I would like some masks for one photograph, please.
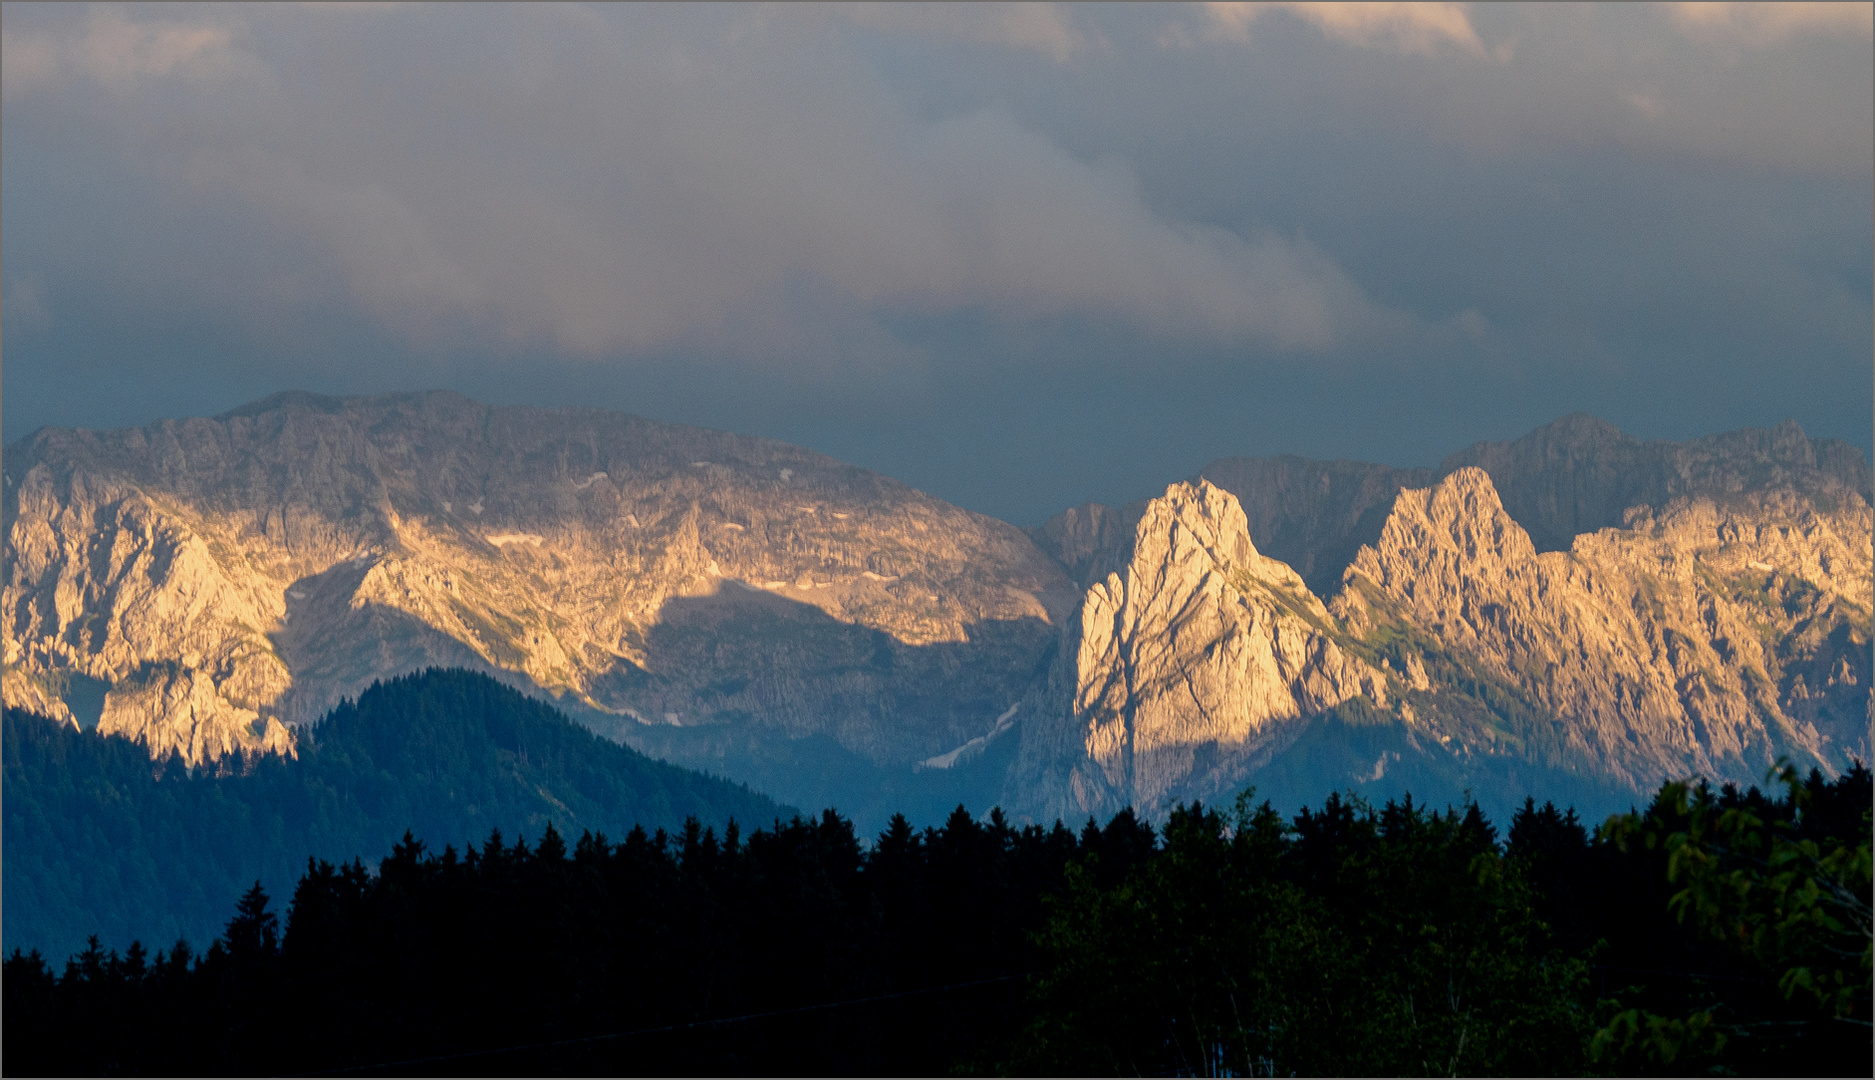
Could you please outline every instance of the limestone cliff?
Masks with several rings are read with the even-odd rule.
[[[7,478],[9,519],[4,605],[10,619],[5,640],[5,705],[39,710],[78,723],[62,696],[74,676],[100,679],[113,685],[95,722],[102,733],[125,735],[145,744],[156,758],[179,753],[192,764],[238,752],[292,752],[292,740],[278,718],[261,712],[286,690],[288,674],[262,630],[272,621],[253,583],[228,574],[199,533],[120,481],[75,470],[58,486],[44,467],[34,467]]]
[[[1465,752],[1509,754],[1556,764],[1580,762],[1637,789],[1688,773],[1755,783],[1780,755],[1836,770],[1868,756],[1872,522],[1869,504],[1854,492],[1824,503],[1784,488],[1718,501],[1682,497],[1657,510],[1636,508],[1625,527],[1576,536],[1570,551],[1538,553],[1525,530],[1505,512],[1490,478],[1479,468],[1461,468],[1432,488],[1402,491],[1377,543],[1360,551],[1332,608],[1351,632],[1435,673],[1424,691],[1409,694],[1404,706],[1448,746],[1458,739]]]
[[[1872,498],[1870,466],[1859,450],[1838,440],[1809,438],[1793,420],[1768,428],[1744,429],[1682,442],[1640,440],[1597,418],[1577,413],[1538,428],[1514,442],[1480,442],[1443,460],[1437,474],[1442,478],[1466,466],[1481,468],[1490,476],[1509,515],[1527,530],[1538,551],[1567,551],[1577,535],[1625,525],[1627,511],[1636,506],[1663,507],[1675,498],[1700,496],[1720,500],[1747,492],[1788,491],[1834,504],[1853,493]]]
[[[1199,475],[1239,498],[1260,549],[1294,567],[1315,592],[1326,596],[1338,588],[1341,574],[1362,546],[1375,541],[1400,489],[1427,486],[1436,478],[1429,469],[1404,469],[1353,461],[1315,461],[1292,456],[1270,458],[1226,458],[1207,465]]]
[[[1089,587],[1044,688],[1037,689],[1006,798],[1036,816],[1096,814],[1129,803],[1155,813],[1188,798],[1218,799],[1259,780],[1315,717],[1347,715],[1356,727],[1397,729],[1396,745],[1346,775],[1317,775],[1328,752],[1276,787],[1313,793],[1377,782],[1407,754],[1421,759],[1418,777],[1444,776],[1445,798],[1501,780],[1576,777],[1593,790],[1637,795],[1664,779],[1694,774],[1754,784],[1780,756],[1833,771],[1868,758],[1873,517],[1860,493],[1800,464],[1757,489],[1710,479],[1742,471],[1732,465],[1679,473],[1683,486],[1712,492],[1629,509],[1624,526],[1578,535],[1569,551],[1539,552],[1481,468],[1459,467],[1437,483],[1399,491],[1325,607],[1289,566],[1258,554],[1237,499],[1202,479],[1121,512],[1088,507],[1050,522],[1045,539],[1076,557],[1073,568],[1116,567]],[[1105,535],[1117,519],[1134,525],[1124,545]],[[1372,493],[1346,499],[1344,513]]]
[[[1227,460],[1130,507],[1076,507],[1029,534],[876,475],[788,445],[588,410],[493,408],[437,392],[344,400],[285,394],[224,415],[117,431],[43,430],[7,449],[0,491],[3,700],[203,763],[249,753],[294,753],[294,728],[385,677],[429,666],[468,666],[555,700],[587,724],[657,755],[747,780],[801,805],[837,804],[863,814],[996,801],[1034,820],[1221,797],[1280,772],[1297,799],[1408,775],[1452,798],[1496,767],[1505,792],[1533,790],[1533,776],[1580,778],[1612,798],[1688,772],[1752,782],[1780,755],[1834,769],[1869,754],[1872,563],[1868,468],[1857,452],[1786,425],[1683,443],[1641,443],[1590,417],[1568,417],[1509,444],[1478,444],[1431,471],[1295,458]]]
[[[1462,468],[1481,467],[1491,478],[1509,515],[1528,532],[1538,551],[1568,550],[1576,534],[1623,525],[1627,511],[1636,506],[1662,507],[1673,498],[1703,496],[1721,500],[1740,493],[1787,490],[1834,505],[1853,493],[1875,499],[1868,462],[1856,448],[1837,440],[1808,438],[1792,420],[1765,429],[1744,429],[1685,442],[1642,441],[1595,417],[1577,413],[1544,425],[1511,442],[1480,442],[1447,457],[1436,469],[1404,468],[1348,460],[1322,461],[1290,456],[1218,459],[1198,475],[1238,497],[1261,551],[1294,567],[1314,591],[1326,597],[1339,589],[1342,574],[1362,547],[1375,543],[1401,489],[1426,487]],[[1116,509],[1092,503],[1060,513],[1030,533],[1042,548],[1062,561],[1084,586],[1112,569],[1144,505],[1143,501]]]
[[[291,393],[222,416],[116,431],[44,430],[7,449],[4,484],[5,703],[72,716],[58,690],[77,677],[107,684],[99,725],[196,762],[241,749],[292,752],[288,729],[387,676],[438,663],[479,668],[558,700],[619,735],[647,725],[755,724],[793,735],[823,733],[872,761],[919,760],[980,734],[1022,693],[1075,593],[1062,570],[1015,528],[944,503],[888,479],[789,445],[588,410],[489,408],[450,393],[337,400]]]
[[[1294,721],[1363,694],[1384,706],[1387,682],[1381,672],[1341,649],[1331,616],[1291,568],[1256,551],[1238,500],[1203,480],[1173,485],[1142,508],[1123,564],[1090,587],[1067,627],[1048,685],[1037,694],[1007,798],[1041,818],[1105,812],[1130,804],[1157,810],[1171,797],[1210,793],[1208,787],[1227,786]]]

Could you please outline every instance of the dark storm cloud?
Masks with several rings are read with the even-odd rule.
[[[590,404],[788,438],[885,471],[974,507],[1027,523],[1080,498],[1125,499],[1228,453],[1302,452],[1422,463],[1477,437],[1503,437],[1578,407],[1646,435],[1676,437],[1794,415],[1814,431],[1870,442],[1872,61],[1866,6],[1595,8],[1271,4],[1175,7],[503,8],[5,8],[4,284],[8,438],[41,423],[113,424],[218,410],[285,385],[351,393],[440,385],[496,400]]]

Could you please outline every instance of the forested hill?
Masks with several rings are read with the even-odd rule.
[[[436,845],[481,843],[497,828],[510,839],[540,836],[549,821],[572,836],[588,829],[623,836],[634,826],[679,829],[688,816],[720,827],[732,818],[752,828],[795,813],[747,787],[654,760],[589,733],[549,706],[479,674],[432,670],[376,685],[301,734],[298,760],[265,756],[237,775],[190,774],[177,758],[164,767],[127,739],[78,732],[32,714],[8,710],[4,719],[4,889],[0,926],[5,948],[36,948],[57,957],[82,947],[88,934],[121,947],[132,940],[208,942],[216,937],[232,903],[257,880],[286,895],[312,856],[337,861],[378,857],[409,830]]]

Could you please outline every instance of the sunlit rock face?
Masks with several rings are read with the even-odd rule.
[[[1437,478],[1432,469],[1404,469],[1351,461],[1316,461],[1290,456],[1272,458],[1226,458],[1205,466],[1202,477],[1238,497],[1260,550],[1291,565],[1318,595],[1331,595],[1338,587],[1342,572],[1362,546],[1375,541],[1399,491],[1405,488],[1429,486]]]
[[[378,679],[435,664],[476,667],[557,699],[596,726],[765,724],[791,735],[826,734],[870,760],[918,760],[976,736],[1023,693],[1075,594],[1063,570],[1015,527],[946,504],[891,480],[785,444],[586,410],[493,409],[446,392],[344,400],[285,394],[216,418],[172,421],[124,431],[44,430],[8,449],[5,465],[5,703],[83,722],[66,703],[73,678],[98,680],[106,689],[98,725],[197,763],[239,750],[291,753],[290,725],[313,719]]]
[[[1480,442],[1447,457],[1436,469],[1402,468],[1347,460],[1323,461],[1290,456],[1220,459],[1205,467],[1200,476],[1239,498],[1259,550],[1294,567],[1319,596],[1333,596],[1360,549],[1376,543],[1400,490],[1427,488],[1462,468],[1480,468],[1489,475],[1507,513],[1525,529],[1538,552],[1569,550],[1576,535],[1625,526],[1627,512],[1637,506],[1660,508],[1681,497],[1724,501],[1745,493],[1789,492],[1833,508],[1853,494],[1871,496],[1871,468],[1859,449],[1836,439],[1809,439],[1795,422],[1730,432],[1682,442],[1641,441],[1594,417],[1574,413],[1508,442]],[[1084,586],[1116,568],[1144,502],[1116,509],[1091,503],[1061,513],[1031,532],[1042,549],[1061,560]]]
[[[1079,816],[1134,805],[1154,808],[1172,796],[1200,790],[1213,772],[1230,776],[1279,737],[1287,724],[1365,693],[1382,706],[1388,700],[1384,674],[1341,648],[1333,619],[1291,568],[1256,552],[1241,506],[1233,496],[1202,480],[1173,486],[1142,508],[1125,563],[1089,588],[1066,630],[1055,671],[1035,707],[1043,718],[1027,726],[1010,801],[1030,804],[1039,816]]]
[[[1637,788],[1689,773],[1755,783],[1779,756],[1836,770],[1868,758],[1872,522],[1869,504],[1853,491],[1822,502],[1786,489],[1722,499],[1679,497],[1661,508],[1636,507],[1624,527],[1578,535],[1569,550],[1538,553],[1525,530],[1504,511],[1490,477],[1477,468],[1461,468],[1430,489],[1402,491],[1377,543],[1360,551],[1332,608],[1349,631],[1368,640],[1414,638],[1448,659],[1444,671],[1494,678],[1554,718],[1560,754]]]
[[[64,699],[73,676],[101,679],[112,686],[95,721],[99,731],[143,741],[157,758],[179,753],[192,764],[239,752],[292,752],[292,740],[276,716],[262,714],[289,686],[288,670],[264,632],[273,623],[265,585],[218,560],[209,540],[125,480],[75,467],[61,476],[42,463],[7,476],[5,704],[80,723]]]
[[[1482,468],[1491,478],[1509,514],[1528,531],[1538,551],[1568,551],[1577,535],[1626,526],[1628,511],[1637,506],[1663,508],[1676,499],[1702,497],[1723,502],[1743,493],[1788,492],[1832,508],[1854,493],[1868,499],[1872,482],[1869,463],[1858,448],[1835,439],[1810,439],[1793,420],[1767,428],[1749,428],[1681,442],[1642,441],[1594,417],[1576,413],[1547,424],[1512,442],[1481,442],[1446,458],[1439,468],[1440,478],[1466,467]]]
[[[1431,471],[1289,458],[1231,460],[1127,508],[1079,507],[1028,533],[795,446],[587,410],[496,408],[438,393],[341,400],[286,394],[225,415],[116,431],[43,430],[6,450],[0,590],[5,706],[38,711],[198,764],[295,751],[297,727],[380,679],[433,665],[476,668],[558,703],[593,728],[675,761],[744,778],[806,806],[872,798],[879,814],[917,793],[1040,821],[1222,798],[1276,776],[1308,800],[1423,764],[1416,783],[1454,796],[1489,773],[1517,793],[1541,769],[1621,796],[1687,773],[1754,783],[1778,757],[1835,770],[1870,755],[1872,557],[1868,468],[1856,451],[1785,425],[1682,443],[1641,443],[1590,417],[1568,417],[1509,444],[1478,444]],[[1379,731],[1392,741],[1347,768],[1351,745]]]
[[[1482,469],[1462,465],[1434,484],[1397,491],[1372,543],[1359,546],[1332,601],[1324,606],[1289,566],[1257,554],[1237,499],[1202,479],[1121,512],[1089,507],[1054,522],[1044,540],[1079,554],[1078,566],[1118,565],[1089,586],[1045,686],[1038,688],[1005,798],[1039,817],[1096,815],[1129,803],[1158,814],[1179,800],[1229,798],[1319,715],[1357,703],[1359,723],[1396,725],[1412,752],[1443,760],[1445,775],[1519,774],[1520,763],[1638,794],[1665,779],[1693,774],[1753,784],[1780,758],[1833,771],[1869,759],[1871,585],[1874,524],[1868,501],[1845,483],[1799,474],[1753,490],[1741,483],[1628,510],[1624,526],[1577,535],[1568,551],[1539,552]],[[1124,546],[1099,535],[1104,512],[1135,524]],[[1321,791],[1384,774],[1384,756],[1370,776],[1320,777]],[[1715,472],[1741,473],[1736,459]]]

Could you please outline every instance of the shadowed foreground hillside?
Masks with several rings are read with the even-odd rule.
[[[312,856],[336,860],[379,856],[408,829],[443,844],[481,838],[497,827],[516,837],[539,837],[549,821],[566,830],[679,827],[688,817],[720,825],[733,818],[756,825],[793,812],[743,786],[668,765],[594,735],[544,704],[479,674],[435,670],[376,685],[300,734],[297,759],[260,754],[246,760],[246,775],[187,769],[178,758],[153,764],[144,748],[124,738],[99,736],[10,709],[4,716],[4,946],[37,947],[62,956],[96,933],[106,941],[212,939],[231,904],[257,879],[285,892]]]

